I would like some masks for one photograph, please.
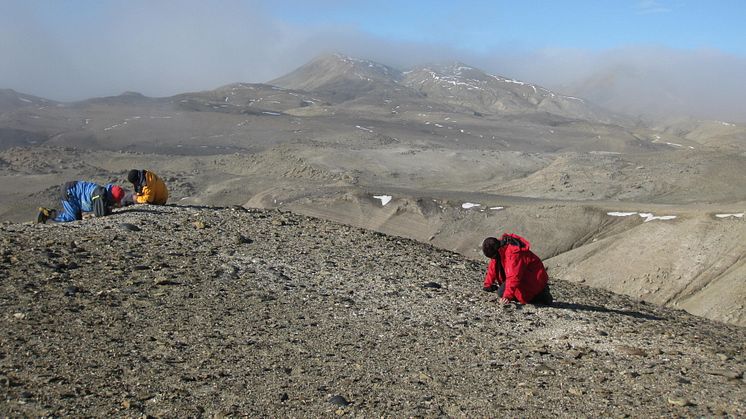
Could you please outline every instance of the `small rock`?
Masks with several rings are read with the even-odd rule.
[[[691,406],[693,405],[690,401],[684,398],[668,398],[668,402],[669,404],[682,407]]]
[[[716,375],[725,377],[729,379],[737,379],[741,378],[743,373],[735,371],[718,369],[713,369],[715,370],[709,370],[708,373],[712,375]]]
[[[345,407],[350,405],[350,402],[340,395],[335,395],[329,399],[329,403],[336,405]]]
[[[133,224],[129,223],[120,223],[119,227],[120,226],[123,230],[134,232],[141,231],[141,229],[137,226]]]
[[[15,319],[22,320],[26,318],[26,315],[27,314],[18,312],[19,313],[14,313],[14,315],[13,315]]]
[[[74,286],[70,286],[65,289],[64,294],[65,296],[70,297],[75,296],[80,290],[78,287]]]
[[[582,396],[584,393],[584,391],[580,389],[574,388],[569,388],[568,390],[568,394],[569,393],[576,396]]]
[[[235,240],[237,244],[249,244],[253,243],[253,240],[243,235],[240,234],[236,236],[236,240]]]
[[[618,345],[617,348],[618,351],[625,354],[635,356],[647,356],[647,353],[643,350],[642,349],[626,345]]]
[[[282,226],[286,225],[286,222],[283,220],[273,219],[271,223],[274,226]]]
[[[197,220],[199,221],[195,221],[192,223],[196,229],[204,229],[207,227],[205,223],[203,221]]]
[[[289,399],[289,395],[285,392],[280,395],[280,401],[283,402],[288,400]]]
[[[160,286],[171,285],[180,285],[180,283],[172,280],[166,277],[157,277],[153,280],[155,284]]]
[[[442,287],[439,283],[433,282],[427,282],[429,283],[425,283],[422,287],[424,288],[441,289]]]

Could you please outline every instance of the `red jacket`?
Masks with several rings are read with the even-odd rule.
[[[548,275],[540,258],[530,251],[530,243],[526,239],[514,234],[504,234],[501,239],[512,237],[522,242],[523,246],[508,244],[502,246],[498,249],[499,257],[502,263],[503,271],[499,270],[496,259],[491,259],[485,276],[484,287],[491,287],[495,281],[500,285],[505,284],[504,298],[515,299],[523,304],[528,303],[546,287],[548,280]]]

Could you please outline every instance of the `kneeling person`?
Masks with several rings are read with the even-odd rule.
[[[125,200],[125,205],[132,204],[146,204],[165,205],[168,199],[168,190],[164,182],[154,173],[150,171],[132,169],[128,173],[127,179],[134,185],[134,195],[128,196]]]
[[[83,212],[94,212],[96,217],[109,215],[113,207],[119,206],[124,196],[124,191],[120,186],[109,184],[104,187],[92,182],[82,181],[72,181],[66,183],[62,186],[61,195],[62,210],[59,213],[56,209],[40,208],[37,217],[37,223],[45,223],[50,219],[56,222],[65,222],[81,220]]]
[[[505,233],[500,239],[489,237],[483,241],[482,248],[484,255],[491,259],[485,277],[483,290],[488,291],[497,291],[501,298],[500,303],[505,304],[515,300],[522,304],[533,303],[551,305],[553,300],[549,290],[547,272],[541,260],[530,249],[530,243],[525,239],[517,235]]]

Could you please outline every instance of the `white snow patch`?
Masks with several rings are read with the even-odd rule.
[[[491,207],[488,209],[493,210],[499,210],[497,211],[504,209],[504,207],[500,206],[496,206],[498,207]]]
[[[715,216],[718,218],[728,218],[732,217],[739,218],[743,218],[744,214],[745,213],[735,213],[731,214],[716,214]]]
[[[636,212],[608,212],[607,215],[618,217],[624,217],[634,215],[638,213]]]
[[[372,129],[366,128],[358,125],[354,126],[358,129],[372,133],[375,132]]]
[[[607,215],[619,217],[624,217],[634,215],[636,214],[645,219],[642,222],[646,222],[654,220],[672,220],[678,217],[673,215],[659,216],[655,216],[654,214],[650,213],[625,212],[608,212]]]
[[[274,116],[281,116],[281,114],[276,112],[275,112],[263,111],[265,112],[261,112],[264,114]]]
[[[471,203],[467,202],[465,203],[464,203],[460,206],[464,209],[468,209],[481,206],[481,204],[475,203]]]
[[[656,216],[651,213],[639,213],[640,217],[645,218],[642,222],[646,222],[654,220],[671,220],[677,218],[677,217],[672,215],[662,216]]]
[[[382,207],[383,206],[387,205],[392,199],[392,196],[386,195],[374,195],[373,198],[381,200]]]
[[[20,100],[27,103],[33,103],[32,101],[26,98],[20,97],[19,96],[19,100]]]
[[[679,147],[684,147],[680,144],[667,142],[665,144],[672,146]]]
[[[435,123],[437,124],[434,124],[436,127],[443,128],[443,125],[439,124]]]

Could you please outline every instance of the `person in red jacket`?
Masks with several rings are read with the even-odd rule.
[[[501,298],[500,302],[505,305],[514,300],[522,304],[533,303],[551,305],[553,300],[549,289],[547,272],[540,258],[530,250],[530,243],[526,239],[514,234],[505,233],[500,239],[489,237],[483,241],[482,248],[484,255],[491,259],[484,280],[484,290],[490,292],[497,291]]]

